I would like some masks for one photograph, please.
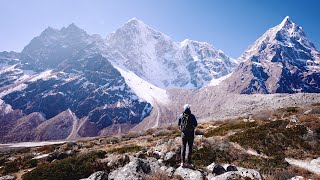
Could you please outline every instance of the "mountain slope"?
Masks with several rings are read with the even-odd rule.
[[[0,71],[2,81],[0,81],[0,98],[5,106],[0,113],[4,113],[10,110],[21,110],[26,119],[32,126],[32,132],[36,131],[35,128],[40,127],[39,136],[35,136],[36,132],[32,134],[28,140],[44,140],[66,138],[71,134],[74,136],[80,131],[81,136],[99,135],[100,131],[114,124],[122,125],[123,124],[129,124],[132,126],[138,123],[149,114],[152,108],[149,103],[139,98],[135,93],[127,84],[125,80],[117,69],[111,64],[107,58],[94,49],[99,49],[99,40],[94,36],[90,36],[84,31],[72,24],[60,30],[46,29],[41,35],[30,42],[21,54],[21,58],[14,61],[6,53],[2,56],[7,59],[4,66]],[[12,120],[11,126],[2,125],[0,141],[6,141],[5,135],[12,137],[10,139],[19,141],[19,136],[14,133],[9,133],[20,125],[17,119]],[[37,119],[42,122],[37,124],[31,123],[31,119],[26,117],[35,113],[40,113],[42,117]],[[91,130],[87,132],[82,129],[90,124]],[[68,110],[71,110],[77,120],[72,119]],[[82,125],[86,126],[73,127],[74,124],[80,123],[80,118]],[[67,48],[66,54],[61,53],[61,48]],[[64,133],[59,133],[62,128],[66,129]],[[94,43],[89,44],[92,39],[96,39]],[[46,129],[47,133],[44,133],[41,129]],[[35,122],[37,117],[33,118]],[[44,123],[42,119],[46,120]]]
[[[316,48],[307,38],[302,28],[291,21],[289,17],[286,17],[280,24],[270,29],[251,46],[247,49],[239,59],[240,64],[232,75],[227,81],[228,91],[247,94],[258,93],[283,93],[310,92],[320,93],[320,53]]]

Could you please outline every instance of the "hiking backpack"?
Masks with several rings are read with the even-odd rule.
[[[191,130],[192,129],[191,118],[189,114],[185,113],[183,113],[181,119],[180,127],[181,131]]]

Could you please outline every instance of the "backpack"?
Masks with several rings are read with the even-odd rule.
[[[183,113],[181,119],[180,127],[181,131],[192,130],[191,118],[189,114],[185,113]]]

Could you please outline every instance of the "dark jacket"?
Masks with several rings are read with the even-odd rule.
[[[188,136],[192,136],[193,138],[194,134],[194,132],[196,125],[197,127],[197,122],[195,116],[191,113],[190,109],[186,109],[178,118],[178,124],[179,128],[182,120],[183,114],[184,113],[190,114],[189,115],[191,119],[191,126],[193,126],[189,129],[185,131],[182,131],[182,137]]]

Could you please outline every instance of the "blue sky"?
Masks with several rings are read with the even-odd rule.
[[[235,58],[239,57],[241,53],[268,29],[280,23],[285,16],[290,16],[291,20],[300,26],[302,26],[310,40],[320,49],[320,15],[319,11],[320,3],[316,0],[301,1],[295,0],[213,0],[111,0],[27,0],[2,0],[0,3],[0,20],[1,24],[0,39],[0,51],[21,51],[25,45],[27,45],[33,37],[37,36],[48,26],[59,28],[66,26],[74,22],[76,25],[85,30],[90,34],[99,34],[104,37],[109,33],[115,30],[131,18],[136,17],[152,27],[170,36],[176,41],[181,41],[187,38],[199,41],[205,41],[222,50],[228,55]]]

